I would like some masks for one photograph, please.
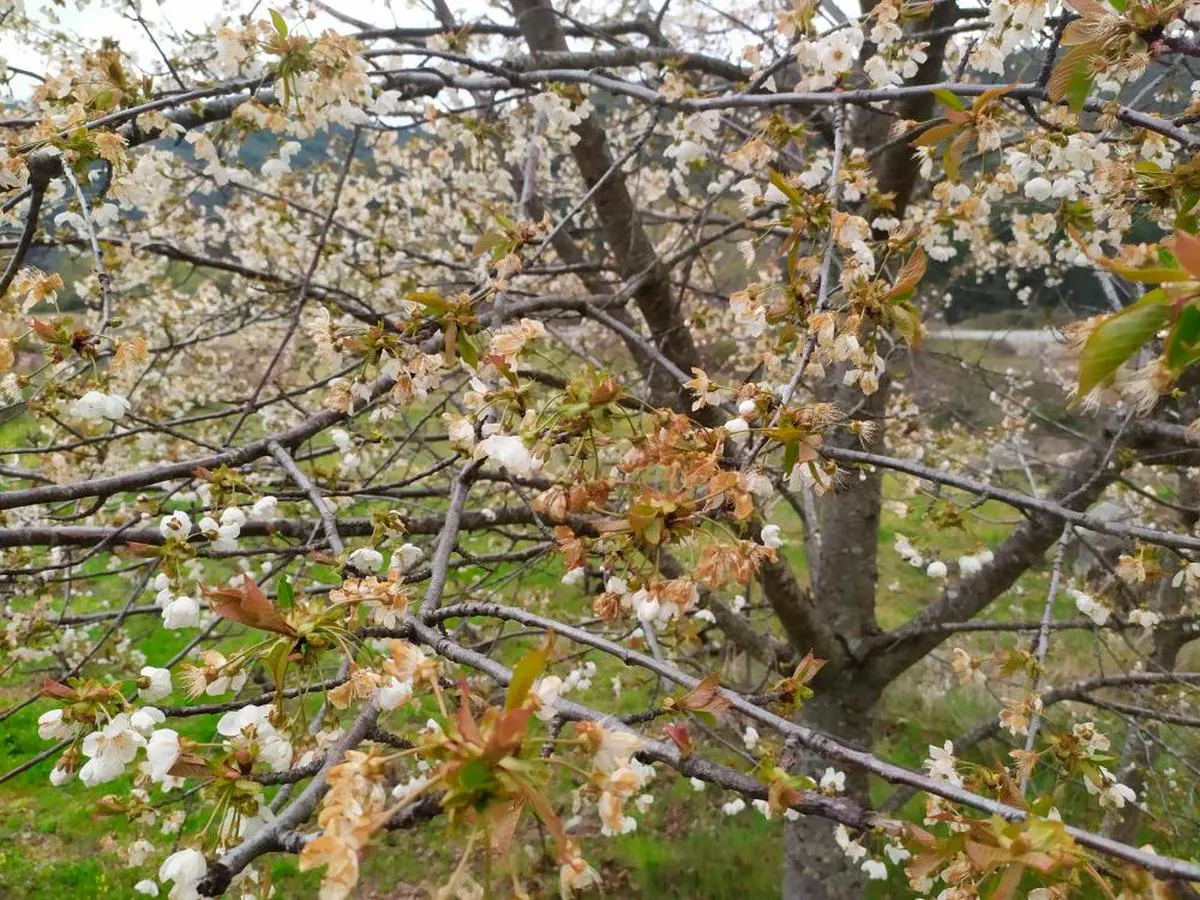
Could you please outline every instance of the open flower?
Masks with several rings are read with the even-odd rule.
[[[352,551],[348,558],[348,563],[355,568],[362,572],[374,572],[379,570],[383,563],[383,556],[379,551],[369,547],[363,547]]]
[[[251,515],[256,518],[269,519],[275,518],[278,506],[278,501],[274,496],[266,495],[257,500],[251,507]]]
[[[1131,788],[1119,782],[1109,770],[1102,766],[1097,766],[1099,779],[1094,781],[1092,775],[1084,774],[1084,784],[1089,794],[1098,797],[1100,806],[1104,808],[1122,809],[1127,802],[1135,802],[1137,798],[1136,792]]]
[[[79,775],[82,782],[90,787],[115,779],[122,774],[126,765],[133,761],[139,748],[145,745],[145,738],[132,725],[127,714],[118,714],[101,730],[90,733],[83,740],[81,750],[89,758],[80,771]]]
[[[487,457],[516,476],[527,477],[534,475],[541,466],[541,461],[534,457],[519,437],[509,435],[494,434],[479,442],[475,450],[476,458]]]
[[[187,540],[192,528],[190,517],[184,511],[174,511],[163,518],[159,526],[160,533],[168,540]]]
[[[554,675],[550,675],[540,678],[534,685],[531,694],[535,700],[535,715],[543,721],[550,721],[556,714],[554,705],[564,689],[562,679]]]
[[[390,565],[401,573],[409,571],[424,558],[424,552],[418,547],[410,543],[406,543],[393,552]]]
[[[784,544],[780,526],[773,524],[768,524],[761,529],[761,543],[765,546],[771,549],[777,549]]]

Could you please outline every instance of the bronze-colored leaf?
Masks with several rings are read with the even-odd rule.
[[[223,618],[248,626],[292,637],[298,636],[295,630],[270,602],[253,579],[243,575],[242,588],[201,588],[214,612]]]

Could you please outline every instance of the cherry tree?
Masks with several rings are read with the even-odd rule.
[[[605,841],[640,828],[653,795],[676,778],[710,792],[712,815],[776,819],[785,836],[784,897],[859,897],[873,879],[920,897],[1192,896],[1197,863],[1194,638],[1200,577],[1200,409],[1193,363],[1200,359],[1200,110],[1193,87],[1200,3],[1182,0],[755,2],[594,2],[230,5],[199,30],[137,1],[91,4],[124,43],[54,21],[55,9],[10,2],[0,15],[4,37],[39,63],[10,62],[0,175],[5,258],[0,283],[0,389],[10,423],[0,473],[5,728],[35,724],[46,749],[0,777],[7,784],[43,764],[54,787],[78,780],[149,847],[139,892],[184,897],[270,893],[259,873],[272,853],[321,871],[321,898],[348,897],[385,832],[449,827],[460,863],[435,877],[446,895],[604,888],[590,860]],[[984,282],[1009,309],[1049,292],[1079,319],[1036,371],[995,369],[963,352],[925,350],[926,322]],[[933,706],[963,694],[984,698],[985,715],[963,732],[928,734],[924,764],[904,765],[889,742],[898,690]],[[550,878],[514,842],[535,824],[548,835]],[[886,572],[900,562],[918,599],[898,614]],[[976,419],[962,420],[953,384],[979,398]]]

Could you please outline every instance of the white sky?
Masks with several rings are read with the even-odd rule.
[[[159,56],[140,25],[122,13],[131,8],[130,0],[66,0],[66,7],[59,7],[51,0],[23,0],[29,17],[49,25],[56,17],[59,24],[51,28],[90,38],[113,37],[140,67],[154,72],[162,68]],[[255,16],[265,18],[269,7],[285,8],[286,1],[240,0],[224,3],[213,0],[141,0],[142,15],[160,40],[163,33],[203,30],[231,8],[236,12],[255,10]],[[383,27],[399,24],[434,24],[435,18],[407,0],[331,0],[330,5],[337,10]],[[0,55],[12,65],[38,72],[43,67],[39,56],[21,44],[11,32],[0,30]],[[308,24],[315,32],[327,27],[347,28],[323,12]],[[18,92],[29,85],[29,79],[17,78],[15,86]],[[290,25],[296,22],[296,14],[287,11],[285,15]],[[8,5],[9,0],[0,0],[0,11]],[[484,4],[472,2],[466,5],[482,8]]]

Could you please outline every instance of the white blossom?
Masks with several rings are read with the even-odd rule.
[[[761,530],[761,543],[766,547],[773,549],[777,549],[783,546],[784,542],[782,536],[780,526],[773,524],[767,524]]]
[[[207,871],[207,863],[203,854],[193,849],[183,849],[172,854],[164,860],[159,869],[157,880],[174,882],[168,896],[170,900],[197,900],[200,896],[196,888]]]
[[[383,566],[383,555],[376,549],[369,547],[362,547],[351,552],[348,558],[348,564],[362,572],[376,572]]]
[[[97,421],[104,420],[117,421],[124,417],[131,407],[127,398],[119,394],[107,394],[91,389],[73,403],[69,411],[73,417],[89,421]]]
[[[139,683],[143,679],[146,683],[144,687],[139,685],[138,695],[141,700],[148,703],[152,703],[167,697],[172,691],[171,673],[168,669],[145,666],[140,671]]]

